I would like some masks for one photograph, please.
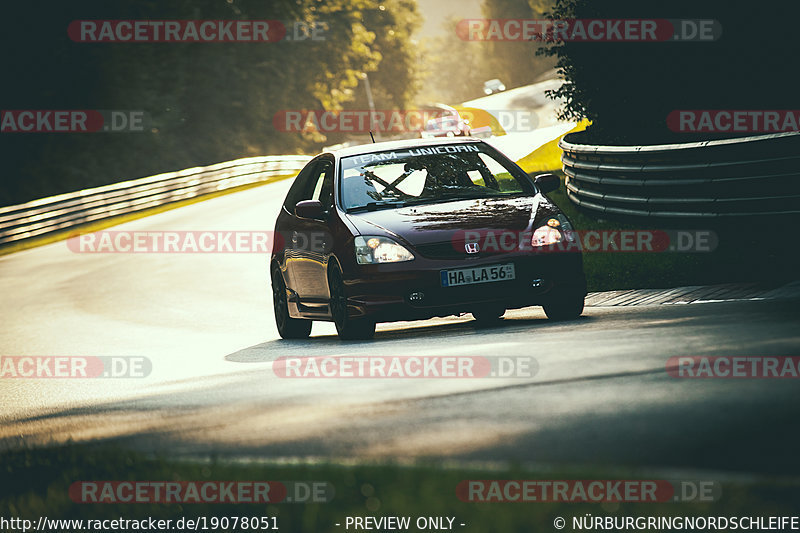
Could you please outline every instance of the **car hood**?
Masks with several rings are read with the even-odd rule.
[[[449,241],[461,232],[472,230],[505,230],[514,232],[530,230],[539,226],[542,220],[559,213],[558,208],[538,193],[534,196],[462,200],[392,209],[380,209],[375,211],[351,213],[347,215],[362,235],[375,235],[392,234],[413,245],[422,245]]]

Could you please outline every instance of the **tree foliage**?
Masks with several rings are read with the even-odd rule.
[[[458,103],[482,96],[483,81],[499,78],[509,89],[533,83],[543,74],[554,67],[555,60],[536,53],[543,45],[532,41],[470,41],[461,39],[456,29],[461,17],[455,17],[443,22],[447,33],[427,44],[425,52],[428,69],[425,87],[422,92],[424,98],[431,99],[435,94],[438,100],[448,103]],[[483,0],[482,13],[486,19],[541,19],[549,4],[548,0]]]
[[[509,87],[515,87],[533,83],[539,75],[553,67],[552,62],[546,60],[541,55],[537,55],[537,51],[542,48],[541,43],[534,41],[486,41],[485,48],[484,62],[491,65],[496,74],[492,77],[501,79]],[[544,14],[549,5],[545,0],[484,0],[483,13],[487,19],[533,19],[540,20],[544,18]]]
[[[772,3],[764,18],[754,17],[751,7],[745,10],[740,3],[728,0],[678,0],[667,2],[652,0],[556,0],[554,9],[549,14],[553,19],[620,18],[714,19],[722,25],[722,36],[714,42],[569,42],[553,45],[545,52],[558,58],[558,69],[565,82],[553,95],[566,101],[561,117],[574,120],[586,118],[592,121],[591,135],[605,142],[645,143],[675,140],[667,128],[666,117],[672,110],[689,109],[794,109],[797,101],[791,60],[799,50],[795,27],[800,12],[800,2]]]
[[[5,20],[36,21],[35,30],[25,24],[10,24],[2,39],[6,57],[0,109],[65,109],[142,110],[152,119],[147,132],[68,134],[62,133],[0,134],[0,150],[4,163],[0,203],[7,204],[151,174],[247,156],[317,151],[325,138],[282,132],[273,128],[273,117],[281,110],[317,109],[336,110],[355,100],[363,72],[371,72],[374,91],[393,105],[404,106],[415,92],[415,62],[410,37],[416,23],[415,3],[411,0],[178,0],[167,2],[150,0],[80,0],[50,3],[45,11],[38,2],[19,2],[2,7]],[[66,31],[71,20],[104,20],[147,19],[159,20],[281,20],[292,34],[296,25],[319,23],[323,40],[286,40],[275,43],[78,43],[70,40]]]

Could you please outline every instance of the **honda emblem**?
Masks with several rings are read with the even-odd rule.
[[[466,243],[465,246],[466,252],[470,254],[478,253],[479,251],[479,247],[478,243]]]

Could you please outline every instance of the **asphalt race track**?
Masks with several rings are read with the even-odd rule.
[[[590,306],[576,322],[550,323],[538,307],[509,312],[498,326],[479,330],[469,316],[379,326],[375,341],[340,343],[331,324],[316,324],[308,341],[279,341],[273,321],[265,254],[75,254],[63,241],[0,258],[0,291],[3,295],[1,356],[143,356],[151,360],[152,374],[140,379],[0,379],[0,444],[4,447],[72,441],[115,441],[145,451],[157,450],[177,455],[216,454],[268,458],[440,458],[487,461],[513,461],[549,465],[612,465],[677,470],[714,470],[747,475],[797,475],[800,471],[797,447],[800,390],[793,379],[676,379],[665,371],[670,356],[799,356],[800,316],[797,298],[729,301],[683,305]],[[280,378],[273,372],[273,361],[282,356],[531,356],[538,362],[538,373],[527,378],[418,379],[342,379]],[[112,230],[270,230],[289,183],[285,181],[222,197],[128,223]]]

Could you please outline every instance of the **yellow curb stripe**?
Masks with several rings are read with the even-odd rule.
[[[543,145],[516,162],[528,173],[549,171],[561,169],[561,156],[563,151],[558,146],[558,144],[563,135],[562,135]],[[588,120],[583,120],[574,128],[565,134],[571,133],[584,130],[590,124]]]

